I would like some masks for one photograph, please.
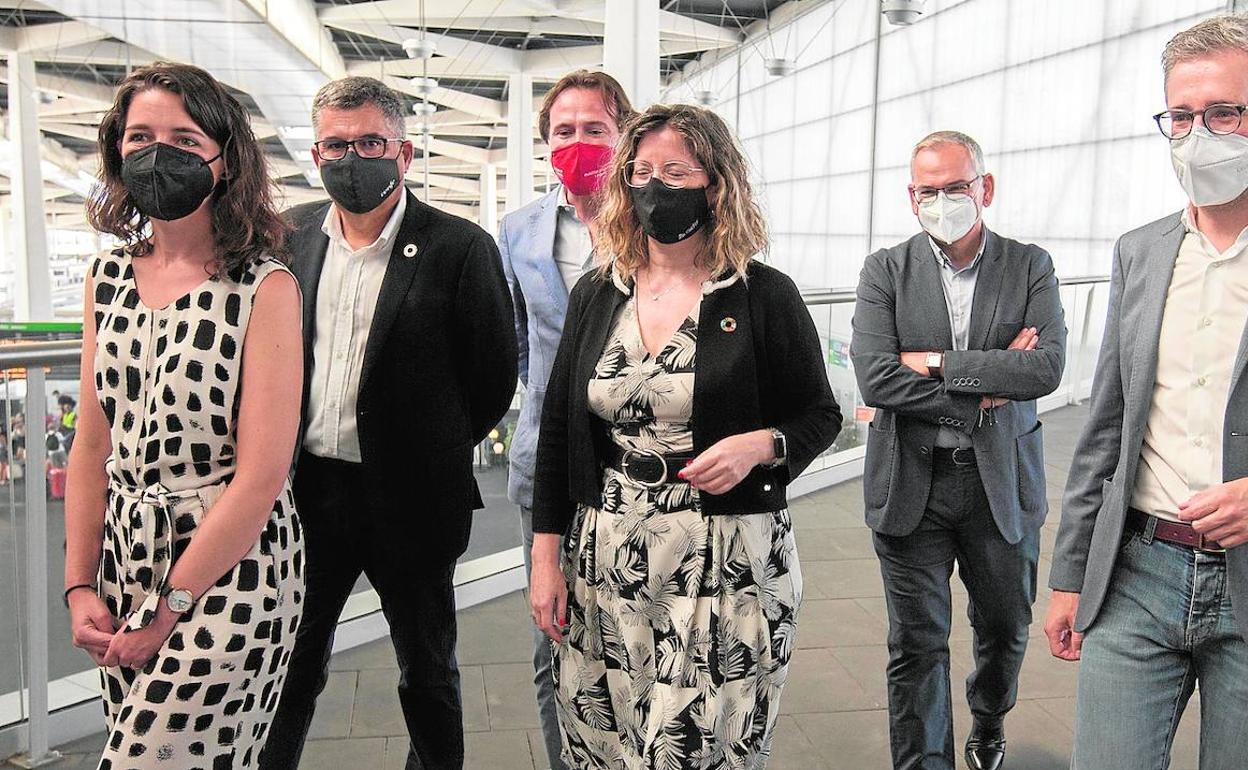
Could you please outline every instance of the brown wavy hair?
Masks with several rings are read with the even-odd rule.
[[[712,111],[685,104],[670,105],[656,104],[632,118],[624,127],[602,193],[603,205],[598,217],[599,245],[606,261],[598,267],[604,276],[613,268],[627,282],[648,259],[648,241],[634,209],[629,187],[625,182],[625,165],[635,158],[640,141],[649,133],[668,127],[680,134],[697,162],[708,174],[711,191],[709,232],[705,251],[698,259],[698,264],[709,267],[714,278],[730,271],[744,277],[751,258],[768,248],[768,235],[764,217],[754,198],[748,176],[748,164],[733,134],[721,118]]]
[[[216,260],[213,272],[218,278],[233,272],[254,259],[271,256],[287,261],[284,239],[290,228],[277,211],[265,157],[251,127],[248,111],[207,72],[191,65],[161,62],[135,69],[117,88],[114,103],[101,122],[97,141],[100,160],[99,182],[87,204],[88,221],[95,229],[118,237],[133,257],[152,253],[150,220],[138,210],[122,181],[121,142],[126,124],[128,110],[135,95],[156,87],[178,95],[194,123],[220,146],[225,169],[212,194],[211,218]]]

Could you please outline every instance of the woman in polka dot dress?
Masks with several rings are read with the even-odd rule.
[[[108,733],[100,770],[254,768],[280,694],[303,594],[303,540],[287,480],[298,429],[302,364],[300,297],[295,279],[276,258],[286,230],[271,200],[262,154],[243,107],[203,70],[185,65],[158,64],[136,70],[122,84],[100,130],[101,183],[88,208],[93,227],[118,237],[126,246],[91,263],[86,283],[82,367],[82,405],[68,473],[66,586],[74,640],[100,666]]]

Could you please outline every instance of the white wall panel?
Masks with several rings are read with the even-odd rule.
[[[874,185],[873,242],[877,248],[904,240],[919,231],[906,195],[911,147],[924,135],[938,129],[960,129],[979,139],[998,184],[998,197],[984,219],[1001,234],[1040,244],[1051,252],[1060,276],[1107,273],[1113,242],[1123,233],[1178,209],[1185,202],[1169,164],[1168,145],[1149,117],[1165,107],[1159,58],[1166,40],[1201,17],[1225,11],[1224,0],[929,0],[921,21],[905,29],[883,24]],[[752,45],[709,68],[682,92],[717,91],[717,111],[737,126],[773,236],[770,260],[806,287],[853,286],[868,248],[875,43],[878,3],[871,0],[831,0],[789,28],[775,28],[772,41]],[[780,80],[766,75],[761,59],[774,53],[796,58],[797,72]]]

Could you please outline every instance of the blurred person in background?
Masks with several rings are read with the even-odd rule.
[[[288,663],[303,594],[303,540],[287,478],[298,426],[302,350],[297,282],[279,259],[285,227],[272,203],[270,179],[246,109],[205,71],[188,65],[159,63],[135,69],[122,82],[99,130],[100,182],[87,207],[91,226],[120,240],[125,246],[91,261],[85,285],[81,404],[67,482],[65,582],[73,639],[100,667],[108,735],[100,768],[254,768],[265,740]]]
[[[509,500],[519,505],[526,575],[531,571],[533,482],[539,426],[548,379],[564,323],[569,292],[582,275],[592,267],[599,196],[622,125],[632,114],[631,104],[619,83],[607,73],[579,70],[564,76],[547,92],[539,112],[538,128],[551,150],[551,164],[561,183],[542,197],[502,218],[499,246],[515,309],[516,336],[519,349],[519,377],[525,387],[524,399],[511,448],[508,487]],[[550,770],[564,770],[551,669],[551,648],[547,636],[535,627],[533,660],[540,721]]]
[[[767,245],[766,227],[750,188],[744,155],[724,122],[711,111],[687,105],[654,105],[627,123],[611,164],[596,225],[601,266],[578,281],[569,299],[565,328],[551,372],[538,442],[534,497],[530,601],[534,622],[554,643],[554,673],[566,764],[578,768],[760,768],[767,763],[794,644],[802,581],[785,489],[835,438],[842,420],[827,379],[821,342],[796,286],[786,275],[754,259]]]

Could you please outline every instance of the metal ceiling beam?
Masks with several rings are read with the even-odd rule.
[[[91,64],[113,66],[138,66],[155,61],[157,57],[151,53],[136,46],[127,43],[108,40],[40,51],[34,54],[35,61],[71,65],[84,65]]]
[[[37,73],[35,85],[39,90],[65,97],[70,97],[81,102],[106,108],[112,104],[114,90],[91,80],[61,76],[45,73]],[[9,83],[9,73],[7,65],[0,65],[0,82]]]
[[[744,36],[737,30],[719,26],[666,10],[660,10],[659,26],[661,36],[665,39],[676,37],[707,43],[707,47],[696,49],[716,48],[740,43]],[[605,18],[605,8],[602,0],[563,0],[554,15],[565,19],[585,21],[603,26]]]
[[[40,130],[45,133],[51,133],[76,138],[85,141],[94,142],[98,141],[98,129],[88,126],[76,124],[51,122],[44,120],[40,120]]]
[[[22,27],[17,30],[14,43],[17,50],[30,53],[53,53],[63,48],[93,43],[106,39],[110,35],[105,31],[80,21],[61,22]]]
[[[438,18],[508,16],[540,16],[556,14],[559,3],[555,0],[428,0],[425,4],[426,19]],[[372,2],[333,6],[320,10],[321,23],[335,25],[340,21],[369,21],[385,23],[398,23],[398,19],[409,24],[419,24],[419,6],[410,0],[376,0]]]
[[[429,102],[451,108],[461,112],[494,120],[501,120],[505,118],[506,110],[503,102],[452,88],[439,87],[434,89],[426,97]],[[423,95],[412,84],[409,79],[386,75],[383,80],[390,87],[403,93],[419,97]],[[359,72],[354,67],[352,73]]]

